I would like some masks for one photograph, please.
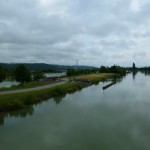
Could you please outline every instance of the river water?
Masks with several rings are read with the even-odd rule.
[[[118,80],[118,83],[104,91],[102,89],[103,86],[109,83],[102,83],[85,88],[73,94],[68,94],[63,98],[51,99],[29,108],[15,113],[7,114],[0,114],[0,149],[3,150],[149,150],[150,148],[150,76],[146,76],[143,74],[139,73],[135,75],[130,74],[123,78]]]
[[[14,85],[18,85],[19,83],[15,81],[2,81],[4,82],[0,83],[0,88],[5,88],[3,87],[8,88]]]
[[[63,73],[45,73],[45,76],[48,77],[59,77],[67,75],[66,74],[66,72],[61,72]]]

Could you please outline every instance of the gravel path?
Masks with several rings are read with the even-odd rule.
[[[32,88],[24,89],[17,90],[7,91],[0,92],[0,95],[6,95],[10,94],[23,93],[32,91],[36,91],[46,89],[57,86],[57,85],[61,85],[68,82],[67,80],[58,82],[48,85],[36,87]]]

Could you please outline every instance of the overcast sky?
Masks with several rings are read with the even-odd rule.
[[[150,0],[0,0],[0,62],[10,63],[21,62],[57,64],[70,65],[75,65],[77,60],[79,61],[79,65],[92,65],[98,67],[102,65],[111,65],[116,64],[126,66],[131,66],[133,62],[140,66],[150,65]]]

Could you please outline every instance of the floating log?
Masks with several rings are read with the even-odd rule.
[[[110,87],[115,84],[116,84],[116,81],[113,82],[103,87],[103,91],[104,90]]]

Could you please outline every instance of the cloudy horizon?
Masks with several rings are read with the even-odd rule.
[[[141,1],[139,0],[104,0],[106,1],[98,0],[21,0],[0,0],[0,62],[5,63],[41,63],[65,65],[75,65],[77,60],[79,61],[79,65],[97,66],[105,65],[109,66],[115,64],[123,66],[131,66],[134,61],[139,66],[150,66],[150,59],[149,61],[150,53],[150,19],[149,21],[150,13],[150,1],[146,0]]]

